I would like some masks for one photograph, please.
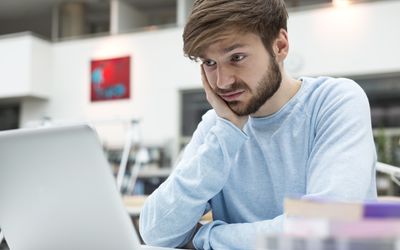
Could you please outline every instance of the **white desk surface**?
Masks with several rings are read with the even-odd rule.
[[[172,170],[172,168],[170,167],[161,167],[163,168],[149,166],[147,167],[145,166],[139,171],[138,178],[151,178],[153,177],[166,178],[171,174]]]
[[[127,211],[128,211],[129,215],[135,217],[140,215],[140,212],[143,205],[147,196],[143,195],[137,195],[133,196],[124,196],[122,199]]]

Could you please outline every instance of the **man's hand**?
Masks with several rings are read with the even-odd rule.
[[[244,129],[243,128],[246,123],[248,119],[248,116],[239,116],[233,112],[223,99],[216,94],[212,89],[208,81],[206,76],[202,64],[201,66],[201,70],[202,80],[206,95],[208,101],[213,108],[216,112],[219,117],[229,120],[231,122],[240,129]]]
[[[199,230],[203,225],[202,224],[198,222],[196,226],[195,230],[190,240],[184,247],[184,249],[195,249],[195,248],[193,244],[193,240],[195,236]]]

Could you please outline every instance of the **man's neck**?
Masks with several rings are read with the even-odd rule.
[[[283,71],[282,74],[282,81],[280,86],[276,93],[265,103],[262,105],[258,111],[251,115],[253,117],[263,117],[268,116],[275,113],[281,109],[298,91],[300,89],[301,81],[293,78],[288,75]]]

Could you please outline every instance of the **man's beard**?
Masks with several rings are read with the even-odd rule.
[[[271,57],[270,64],[269,68],[267,69],[262,78],[258,83],[254,95],[252,91],[245,82],[240,80],[233,83],[231,87],[227,90],[217,89],[215,93],[221,94],[226,93],[233,92],[237,90],[245,90],[250,92],[250,94],[253,94],[247,105],[239,101],[226,102],[232,111],[239,116],[244,116],[252,114],[258,111],[263,104],[268,100],[276,93],[280,86],[282,80],[282,76],[275,58]]]

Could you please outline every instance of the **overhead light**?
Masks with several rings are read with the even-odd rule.
[[[350,0],[332,0],[333,5],[336,7],[345,7],[350,5]]]

